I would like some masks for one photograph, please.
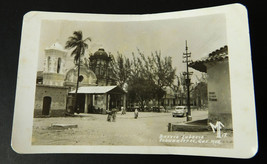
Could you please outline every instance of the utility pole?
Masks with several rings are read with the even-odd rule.
[[[190,102],[190,83],[191,85],[190,75],[194,74],[192,73],[194,72],[189,72],[188,63],[192,61],[188,59],[191,57],[191,53],[188,52],[187,41],[186,39],[186,47],[185,49],[186,51],[187,52],[183,53],[183,58],[186,59],[182,62],[185,63],[186,63],[186,72],[183,72],[183,74],[185,77],[186,84],[187,88],[187,107],[188,111],[187,116],[187,121],[191,121],[192,119],[191,113]]]

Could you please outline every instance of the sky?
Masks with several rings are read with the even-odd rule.
[[[43,71],[44,49],[51,46],[53,43],[58,42],[64,47],[69,36],[72,36],[74,31],[82,31],[84,38],[89,37],[93,40],[91,42],[87,42],[89,46],[85,57],[89,57],[88,52],[92,52],[93,53],[99,49],[99,47],[103,47],[106,52],[110,52],[116,56],[118,51],[125,56],[131,58],[133,51],[137,56],[137,48],[146,55],[151,55],[151,52],[160,51],[162,56],[171,56],[177,75],[186,70],[185,64],[181,61],[183,60],[182,56],[185,51],[185,42],[187,39],[188,50],[192,55],[191,59],[194,60],[200,59],[206,56],[213,51],[227,45],[226,30],[226,24],[225,15],[221,14],[214,15],[164,20],[142,21],[120,22],[96,22],[53,20],[42,20],[38,62],[38,71]],[[70,55],[71,50],[68,50],[67,68],[71,68],[74,66],[73,59]],[[199,72],[191,68],[190,71],[194,71],[194,75],[200,76]]]

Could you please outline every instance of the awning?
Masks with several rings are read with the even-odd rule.
[[[121,88],[118,86],[83,86],[78,88],[78,92],[76,93],[85,94],[102,94],[106,93],[113,94],[125,94],[125,91]],[[75,90],[74,90],[68,93],[72,94],[75,93]]]

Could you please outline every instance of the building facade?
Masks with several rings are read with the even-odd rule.
[[[208,122],[215,124],[217,120],[218,121],[222,122],[226,129],[233,129],[232,122],[232,114],[231,103],[230,80],[229,70],[228,55],[228,48],[229,47],[225,46],[211,53],[204,59],[200,60],[190,63],[190,67],[202,72],[206,72],[208,77],[207,79],[208,93]]]
[[[66,110],[66,105],[67,101],[66,97],[68,96],[68,89],[67,87],[59,86],[45,85],[41,84],[37,84],[36,87],[35,102],[34,117],[38,117],[42,115],[61,116]]]
[[[35,106],[34,115],[35,117],[47,115],[48,116],[63,116],[66,112],[70,112],[76,102],[78,108],[77,113],[100,113],[105,114],[107,109],[108,110],[115,107],[117,108],[126,107],[126,93],[119,87],[115,85],[115,81],[111,77],[109,64],[111,59],[104,50],[103,48],[99,49],[93,56],[90,56],[90,65],[89,69],[83,62],[80,66],[80,76],[83,80],[79,82],[79,88],[77,94],[77,100],[75,93],[77,83],[78,71],[78,66],[76,65],[72,68],[68,70],[65,69],[66,57],[67,53],[59,43],[56,43],[45,49],[44,71],[38,71],[37,76],[36,83]]]
[[[116,81],[112,78],[113,71],[112,73],[111,67],[111,63],[112,59],[104,49],[105,48],[99,48],[98,51],[97,51],[89,57],[89,69],[93,71],[95,74],[97,78],[97,82],[96,82],[98,86],[103,86],[116,85]]]
[[[67,100],[66,98],[68,94],[68,87],[63,86],[65,75],[65,67],[66,55],[67,53],[61,45],[57,42],[45,49],[44,70],[43,72],[38,71],[37,76],[37,81],[35,95],[34,118],[35,117],[46,115],[51,115],[56,116],[61,115],[65,112]]]
[[[65,76],[65,65],[67,52],[64,49],[58,42],[57,42],[50,46],[50,47],[45,49],[45,55],[43,77],[43,84],[46,85],[59,86],[63,86],[63,84]]]

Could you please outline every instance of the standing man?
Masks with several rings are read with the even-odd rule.
[[[112,111],[107,110],[106,113],[108,114],[107,119],[108,122],[111,122],[112,112]]]
[[[117,109],[115,107],[111,109],[113,110],[111,111],[112,113],[112,121],[115,122],[116,121],[116,117]]]
[[[126,112],[123,106],[121,108],[121,113],[122,111],[121,115],[127,114],[126,113]]]
[[[136,107],[134,114],[134,118],[137,119],[138,115],[138,109]]]

